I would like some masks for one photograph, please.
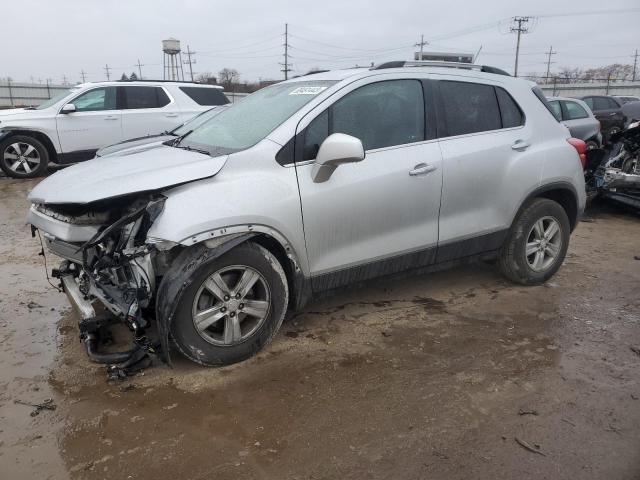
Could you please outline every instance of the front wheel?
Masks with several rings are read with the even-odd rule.
[[[542,198],[537,198],[532,201],[521,213],[516,220],[500,253],[499,263],[502,273],[511,281],[525,285],[534,285],[543,283],[554,275],[560,267],[566,255],[569,243],[570,229],[569,219],[563,207],[553,200]]]
[[[31,178],[39,176],[45,172],[47,168],[49,158],[47,149],[40,141],[28,136],[16,135],[6,139],[0,143],[0,168],[4,171],[7,176],[15,178]]]
[[[211,250],[202,251],[186,261],[191,265],[182,277],[173,280],[189,284],[179,298],[174,320],[170,328],[172,338],[180,352],[194,362],[209,366],[227,365],[247,359],[259,351],[277,332],[284,318],[288,302],[288,288],[286,276],[277,259],[266,249],[256,244],[247,242],[214,259]]]

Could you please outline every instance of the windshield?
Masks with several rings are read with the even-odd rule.
[[[301,82],[278,84],[260,90],[250,95],[238,103],[224,109],[208,121],[198,127],[179,144],[186,147],[192,146],[209,151],[236,151],[245,149],[254,145],[264,138],[299,109],[336,82],[332,81],[301,81]]]
[[[79,89],[68,89],[61,92],[46,101],[35,108],[37,110],[45,109],[52,106],[62,99]]]
[[[170,132],[178,137],[187,133],[191,130],[195,129],[213,117],[221,112],[225,107],[215,107],[211,109],[201,113],[197,115],[178,127]]]

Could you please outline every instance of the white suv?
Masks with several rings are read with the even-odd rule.
[[[147,81],[88,83],[75,86],[35,108],[0,110],[0,167],[9,176],[19,178],[35,177],[45,172],[49,161],[59,164],[74,163],[92,158],[99,148],[131,138],[152,135],[171,130],[197,114],[212,107],[229,103],[223,92],[222,87],[190,83]]]
[[[155,323],[164,356],[170,337],[185,356],[204,365],[228,364],[250,357],[275,335],[287,311],[300,308],[311,299],[374,278],[409,271],[429,271],[478,258],[495,259],[506,277],[521,284],[542,284],[561,267],[571,234],[586,204],[583,169],[584,141],[571,139],[568,129],[557,121],[540,90],[533,83],[473,65],[395,63],[371,69],[333,71],[300,77],[259,90],[186,134],[132,154],[125,153],[83,163],[50,175],[31,192],[28,223],[42,232],[51,251],[66,260],[55,273],[79,311],[89,354],[100,362],[106,358],[96,354],[97,319],[91,302],[99,302],[133,329],[140,349],[146,346],[142,333],[146,325]]]

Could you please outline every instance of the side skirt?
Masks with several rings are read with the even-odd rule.
[[[70,164],[92,159],[97,151],[97,149],[93,149],[89,150],[82,150],[65,153],[61,153],[57,154],[57,158],[55,163],[62,165]]]

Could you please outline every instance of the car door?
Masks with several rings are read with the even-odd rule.
[[[417,79],[399,79],[374,82],[362,81],[349,87],[343,96],[317,116],[300,134],[303,144],[301,160],[296,162],[307,251],[314,290],[332,289],[342,285],[431,263],[435,256],[438,234],[438,217],[442,182],[441,155],[435,136],[435,125],[427,110],[433,107],[429,102],[425,113],[424,90],[426,84]],[[340,165],[326,181],[315,184],[312,178],[313,160],[323,140],[331,133],[344,133],[361,139],[367,156],[362,162]]]
[[[607,135],[619,124],[622,117],[619,106],[612,100],[607,97],[601,96],[592,96],[584,100],[592,110],[597,120],[600,121],[602,132]]]
[[[126,85],[121,87],[123,107],[122,114],[122,129],[125,139],[129,139],[155,135],[172,130],[182,123],[184,123],[176,103],[161,86]]]
[[[510,225],[514,201],[520,201],[522,192],[535,183],[539,177],[539,159],[528,153],[534,142],[532,128],[526,125],[523,111],[508,92],[499,86],[453,79],[437,81],[439,96],[438,113],[439,141],[443,158],[443,186],[439,230],[438,263],[499,248]],[[518,183],[508,179],[519,178]],[[519,172],[517,176],[510,174],[515,171]]]
[[[118,142],[122,140],[122,119],[121,112],[118,108],[116,87],[111,86],[93,88],[78,95],[66,103],[75,105],[75,111],[68,113],[59,113],[56,117],[56,126],[61,147],[63,154],[69,155],[72,162],[92,157],[96,150],[104,146]]]

